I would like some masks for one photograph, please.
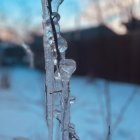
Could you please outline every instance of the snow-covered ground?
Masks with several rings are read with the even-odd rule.
[[[71,94],[77,97],[76,103],[72,105],[71,112],[71,116],[72,122],[76,125],[76,129],[79,136],[81,140],[106,140],[107,126],[106,120],[107,116],[106,109],[106,94],[111,95],[111,101],[110,99],[111,107],[112,112],[110,116],[112,121],[111,122],[112,140],[140,140],[140,126],[139,122],[140,116],[140,112],[139,108],[140,102],[139,86],[124,83],[112,82],[108,82],[102,79],[98,79],[91,82],[88,77],[73,77],[71,81]],[[47,140],[47,128],[45,120],[44,95],[44,74],[38,71],[26,68],[20,67],[14,67],[16,68],[4,69],[1,68],[0,72],[0,76],[4,73],[8,73],[10,78],[10,89],[0,89],[0,140],[12,140],[12,138],[24,137],[30,140]],[[121,114],[119,119],[117,119],[118,115],[122,109]],[[115,125],[116,120],[118,120],[117,125]],[[128,104],[125,106],[126,102]],[[132,95],[135,94],[135,96]]]

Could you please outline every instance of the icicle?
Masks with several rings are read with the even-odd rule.
[[[48,129],[48,133],[49,137],[48,140],[53,140],[54,138],[54,134],[53,132],[56,127],[53,122],[54,119],[58,120],[59,126],[58,124],[59,128],[58,133],[61,133],[57,136],[61,136],[56,140],[60,139],[61,140],[74,140],[72,139],[78,140],[75,131],[74,127],[71,126],[70,119],[70,103],[74,103],[75,99],[74,97],[70,96],[70,88],[69,90],[70,79],[73,73],[76,69],[76,64],[74,60],[70,59],[65,59],[65,51],[67,50],[68,46],[66,41],[61,35],[60,30],[59,19],[60,21],[60,16],[58,12],[59,7],[63,1],[64,0],[42,0],[43,21],[44,37],[44,50],[45,58],[46,80],[46,110]]]
[[[53,32],[52,29],[50,17],[50,13],[47,7],[48,7],[48,1],[46,0],[42,0],[43,17],[43,21],[44,35],[44,47],[45,61],[46,77],[46,113],[47,117],[48,133],[48,140],[53,140],[53,110],[53,97],[52,93],[53,91],[54,75],[54,57],[52,51],[53,53],[52,47],[54,44]]]

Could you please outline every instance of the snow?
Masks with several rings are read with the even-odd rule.
[[[119,113],[121,109],[125,104],[129,96],[137,89],[135,96],[124,113],[116,129],[112,129],[112,140],[140,140],[140,127],[139,123],[140,113],[139,109],[140,101],[139,86],[131,84],[115,82],[106,82],[104,79],[98,79],[89,82],[89,77],[78,77],[74,76],[71,81],[71,94],[77,97],[76,103],[71,106],[71,121],[75,124],[77,132],[81,140],[105,140],[106,132],[107,128],[105,116],[107,116],[106,110],[105,95],[105,87],[106,83],[108,83],[109,89],[111,96],[111,107],[112,111],[111,115],[112,121],[113,126]],[[10,140],[13,138],[21,137],[28,138],[30,140],[47,140],[47,126],[45,120],[44,87],[44,80],[45,74],[38,71],[22,67],[13,67],[15,68],[3,69],[1,67],[0,73],[0,77],[4,72],[9,74],[10,80],[10,89],[0,89],[0,140]]]
[[[6,89],[0,90],[0,135],[1,135],[13,138],[18,137],[23,137],[28,138],[32,140],[37,140],[42,139],[40,140],[45,140],[47,136],[47,132],[46,123],[44,117],[44,110],[43,103],[44,105],[43,93],[44,91],[43,86],[43,76],[38,72],[29,69],[19,68],[14,68],[7,71],[10,77],[11,88],[8,90]]]

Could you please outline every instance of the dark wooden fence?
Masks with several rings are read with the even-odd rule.
[[[77,70],[75,74],[80,75],[88,75],[93,77],[93,78],[97,77],[106,78],[112,80],[128,82],[140,83],[140,31],[137,30],[133,32],[129,33],[125,35],[118,35],[114,33],[110,30],[104,26],[100,26],[102,27],[88,29],[80,31],[77,31],[65,33],[62,35],[67,39],[69,46],[69,48],[67,52],[68,57],[71,58],[75,59],[77,63]],[[42,37],[40,36],[34,36],[34,43],[30,44],[35,54],[35,66],[40,69],[44,71],[44,61],[43,52]],[[19,56],[18,54],[18,58],[19,60]]]

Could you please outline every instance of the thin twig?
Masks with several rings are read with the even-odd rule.
[[[134,98],[138,92],[139,89],[136,87],[132,93],[130,95],[124,105],[121,109],[117,118],[116,119],[115,123],[114,123],[112,131],[114,132],[119,124],[120,124],[123,117],[127,110],[131,104]]]
[[[111,97],[109,87],[109,81],[105,81],[104,88],[104,92],[106,104],[107,118],[106,116],[107,126],[107,133],[106,140],[111,140],[111,124],[112,126],[111,117]]]

